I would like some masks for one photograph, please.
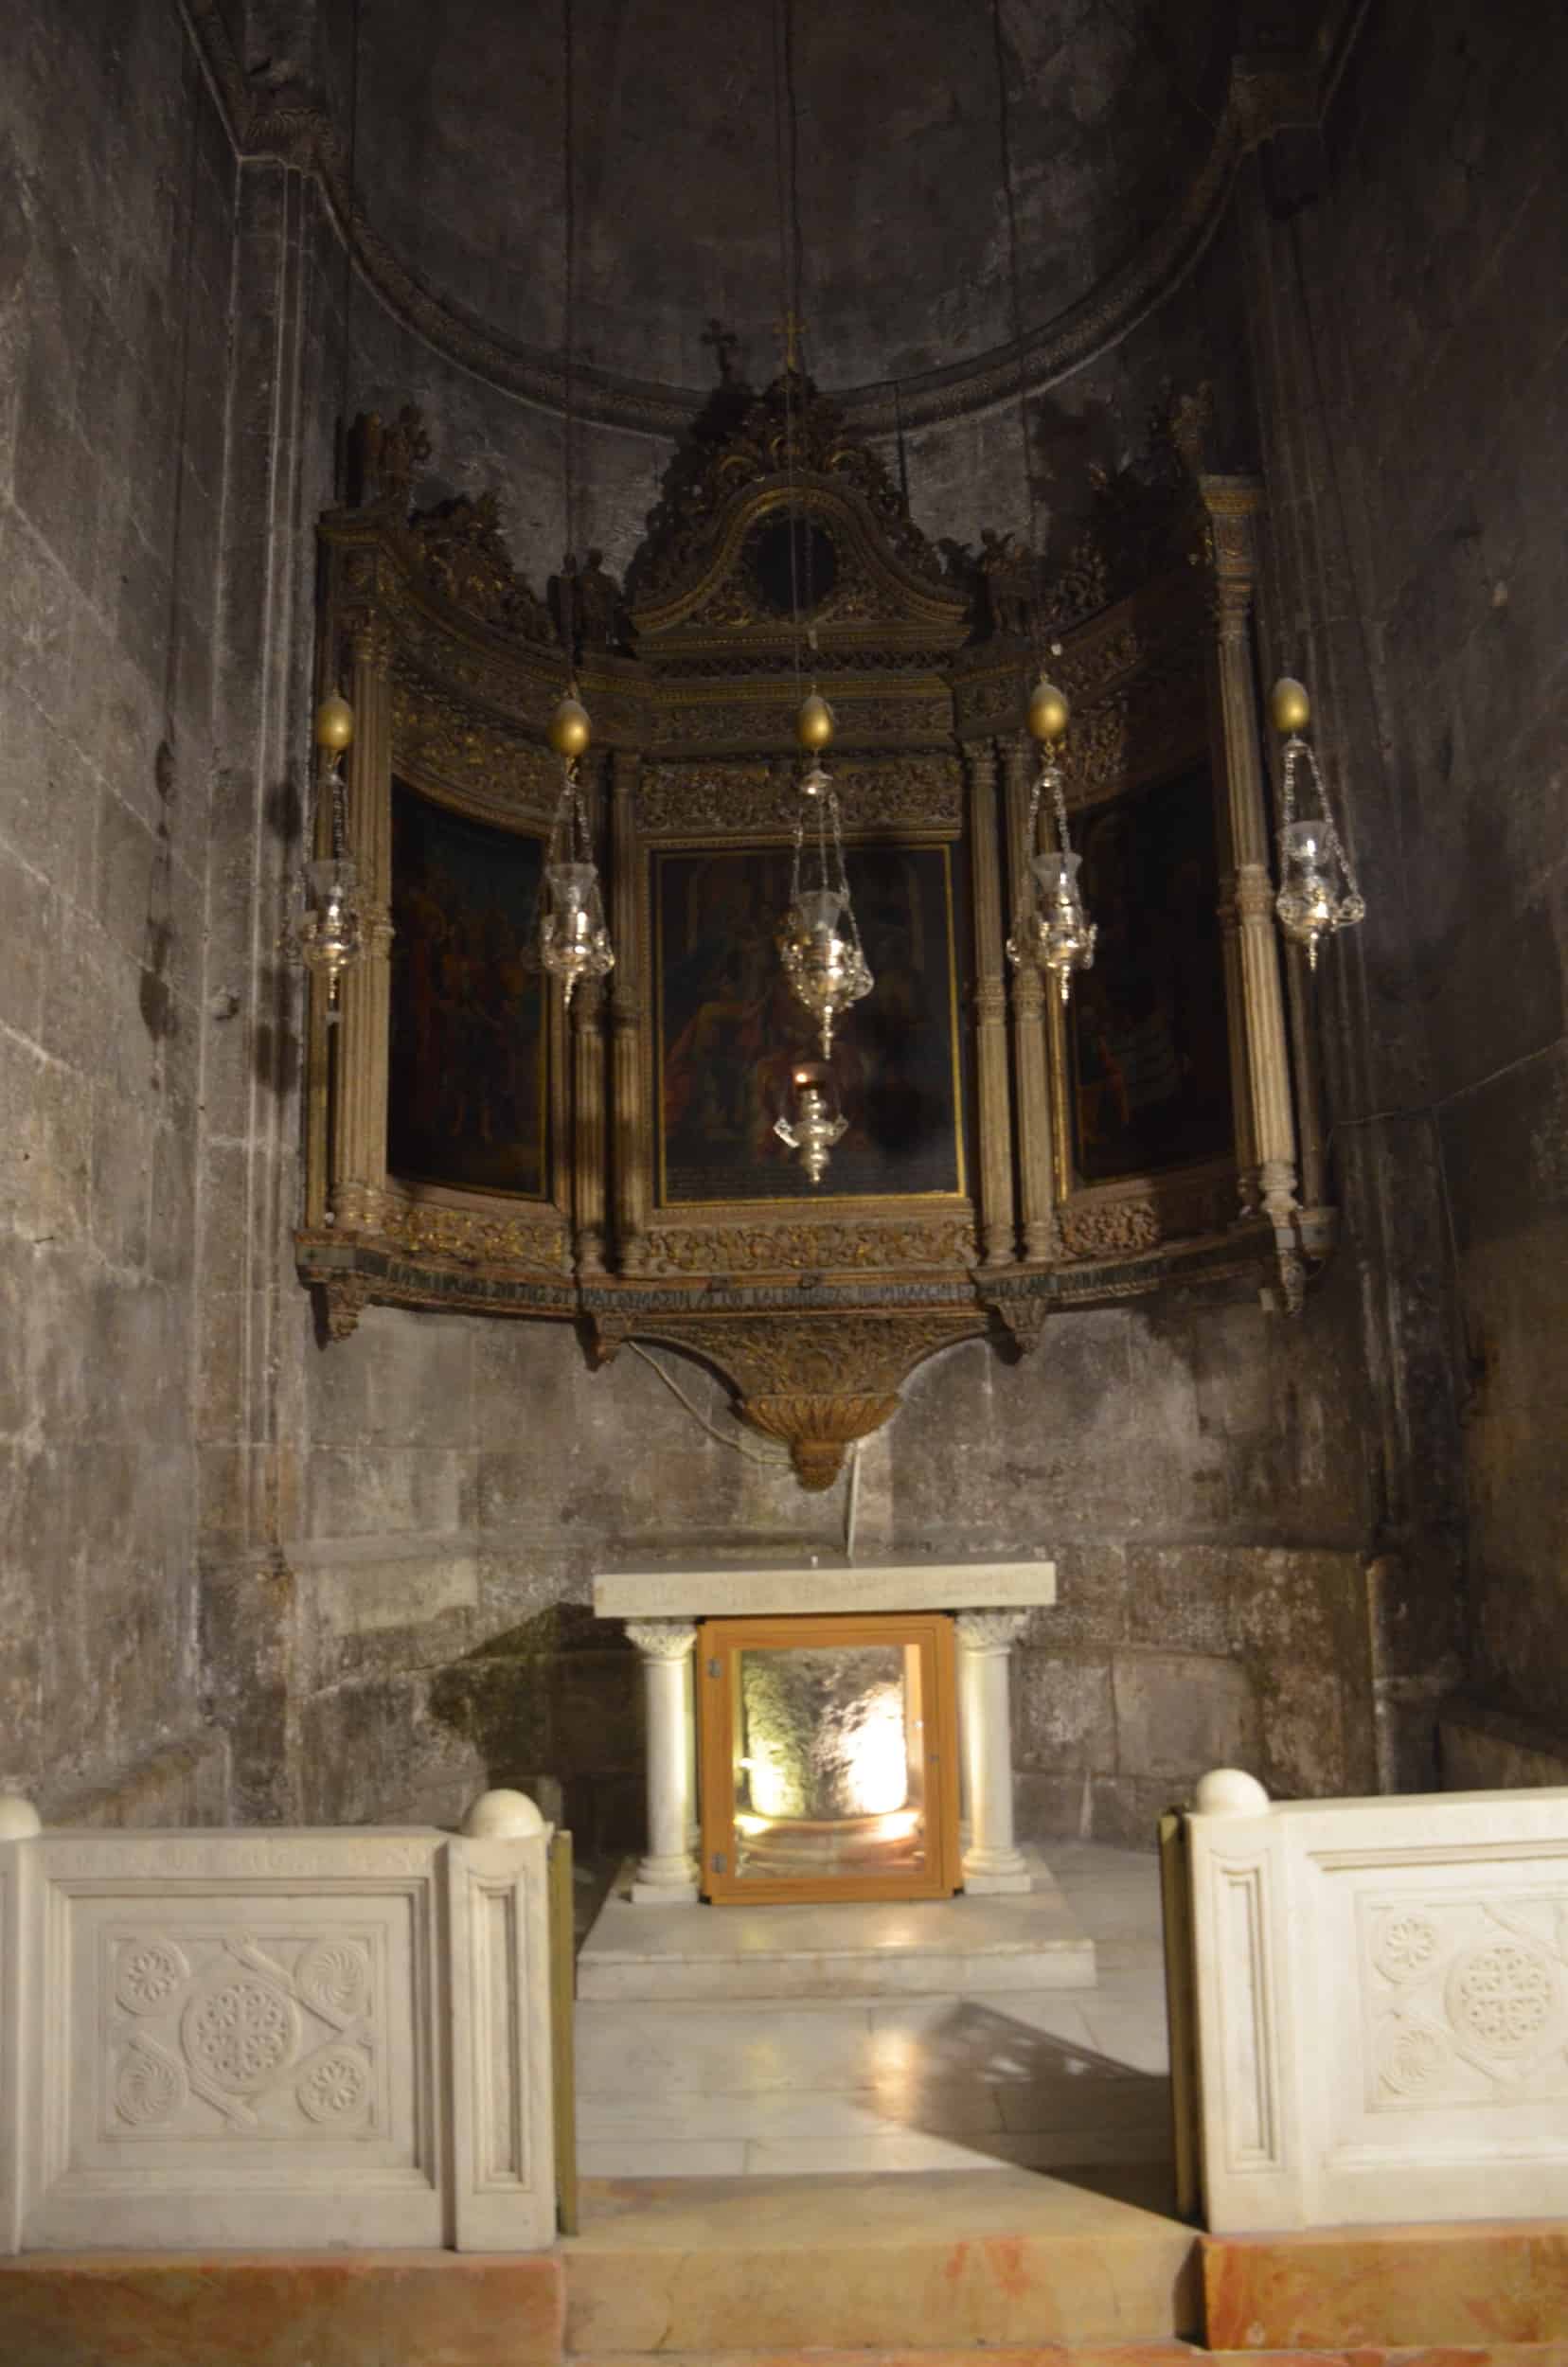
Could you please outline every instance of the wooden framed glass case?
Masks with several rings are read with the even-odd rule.
[[[943,1898],[961,1886],[953,1624],[950,1614],[880,1613],[707,1620],[700,1624],[696,1648],[703,1895],[714,1903]]]

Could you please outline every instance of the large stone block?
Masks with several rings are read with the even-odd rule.
[[[1185,1543],[1154,1546],[1131,1543],[1126,1550],[1127,1632],[1130,1642],[1181,1651],[1223,1655],[1231,1636],[1231,1599],[1238,1557],[1221,1546]]]
[[[363,1444],[353,1449],[319,1449],[310,1455],[306,1519],[310,1535],[316,1540],[407,1534],[432,1538],[474,1527],[477,1509],[475,1455],[451,1449]]]
[[[1082,1769],[1109,1771],[1118,1766],[1116,1722],[1112,1685],[1112,1664],[1109,1655],[1058,1654],[1018,1646],[1012,1654],[1011,1682],[1014,1765],[1059,1775]]]
[[[310,1824],[423,1823],[455,1826],[472,1799],[494,1783],[507,1783],[507,1775],[495,1773],[474,1744],[429,1714],[423,1679],[407,1675],[388,1681],[336,1685],[305,1700],[298,1711],[303,1817]]]
[[[1116,1768],[1122,1775],[1186,1781],[1214,1766],[1254,1766],[1261,1744],[1255,1687],[1242,1668],[1216,1657],[1123,1649],[1114,1654],[1112,1674],[1116,1723]]]
[[[80,1079],[38,1057],[13,1038],[0,1035],[0,1103],[9,1114],[0,1135],[0,1225],[10,1225],[24,1239],[36,1243],[78,1241],[87,1227],[91,1165],[91,1099]]]

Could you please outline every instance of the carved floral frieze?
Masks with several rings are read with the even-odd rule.
[[[378,1196],[367,1211],[367,1228],[378,1239],[414,1257],[431,1255],[467,1265],[537,1269],[558,1274],[571,1272],[570,1233],[564,1219],[553,1213],[518,1213],[411,1199],[390,1192]]]
[[[793,827],[799,809],[798,767],[787,758],[764,764],[653,762],[643,767],[638,789],[638,821],[646,837],[676,837],[730,834],[745,838],[787,834]],[[894,829],[956,831],[962,820],[962,785],[956,756],[935,754],[896,756],[872,763],[834,763],[833,778],[848,832]]]
[[[646,1235],[650,1273],[758,1273],[799,1271],[828,1272],[972,1267],[978,1259],[974,1224],[967,1215],[941,1219],[901,1219],[694,1226],[655,1225]]]
[[[724,744],[729,742],[784,747],[792,743],[799,695],[793,682],[760,697],[723,699],[683,698],[658,699],[651,709],[649,729],[652,743]],[[941,743],[950,736],[951,701],[943,688],[893,697],[839,697],[837,708],[840,744],[878,741]]]
[[[391,713],[395,767],[461,794],[465,800],[508,820],[526,818],[547,826],[559,792],[560,766],[551,764],[546,751],[516,731],[483,718],[456,696],[400,668],[392,682]]]

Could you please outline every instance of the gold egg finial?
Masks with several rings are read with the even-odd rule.
[[[816,752],[829,745],[834,736],[835,721],[831,707],[818,692],[812,690],[801,703],[796,716],[796,735],[799,745],[805,750]]]
[[[1037,742],[1047,743],[1060,740],[1066,733],[1070,718],[1069,703],[1064,694],[1042,672],[1031,694],[1026,716],[1028,733]]]
[[[314,738],[319,748],[340,754],[350,746],[354,734],[354,720],[352,708],[345,698],[335,692],[322,700],[315,712]]]
[[[591,741],[591,723],[588,712],[573,691],[568,691],[559,702],[551,715],[547,728],[547,736],[551,748],[564,759],[577,759],[586,753]]]
[[[1310,721],[1311,710],[1309,693],[1299,680],[1287,676],[1275,682],[1270,699],[1271,717],[1275,730],[1283,736],[1298,735],[1306,730]]]

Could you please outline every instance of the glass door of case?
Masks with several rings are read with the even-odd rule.
[[[959,1885],[957,1762],[953,1621],[944,1613],[711,1619],[701,1625],[697,1649],[704,1893],[713,1902],[944,1897]]]

